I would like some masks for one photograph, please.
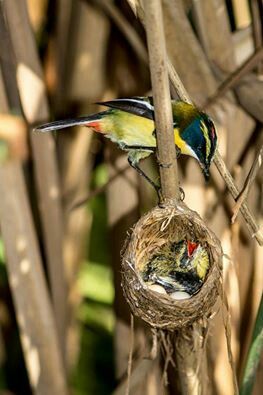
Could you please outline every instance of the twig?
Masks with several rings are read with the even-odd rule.
[[[85,196],[77,200],[72,202],[67,208],[67,204],[66,206],[66,210],[68,211],[72,211],[80,207],[91,199],[102,193],[107,190],[107,189],[112,182],[117,178],[123,174],[129,169],[130,169],[130,165],[129,164],[119,170],[116,169],[117,172],[112,176],[111,176],[105,184],[91,191]]]
[[[94,3],[99,5],[108,15],[114,22],[123,34],[140,59],[148,65],[148,54],[146,49],[140,37],[137,32],[130,23],[113,3],[107,0],[94,0]]]
[[[167,62],[169,74],[169,77],[172,85],[176,91],[181,100],[191,103],[191,101],[187,92],[185,88],[170,59],[168,58],[167,57]]]
[[[213,104],[229,90],[239,83],[238,82],[242,78],[258,64],[263,58],[263,47],[260,47],[238,68],[225,79],[219,86],[216,91],[214,95],[210,96],[207,100],[203,108],[205,109],[209,107]]]
[[[135,29],[130,24],[128,20],[122,15],[114,4],[106,1],[107,0],[93,0],[101,5],[120,29],[137,54],[144,62],[148,63],[148,58],[147,53],[142,42]],[[226,78],[219,86],[214,95],[208,98],[204,106],[205,109],[213,104],[229,90],[232,88],[250,71],[263,59],[263,48],[259,46],[253,54],[237,69]],[[170,80],[175,89],[181,91],[181,99],[187,101],[188,99],[188,95],[183,85],[178,80],[178,76],[171,62],[168,57],[168,71]],[[200,3],[194,2],[195,6]]]
[[[231,334],[230,315],[229,308],[227,298],[224,290],[222,290],[222,296],[221,294],[223,304],[222,305],[221,309],[222,319],[225,331],[226,344],[227,346],[228,360],[231,368],[232,378],[233,387],[234,391],[234,395],[238,395],[239,393],[237,379],[236,372],[231,345]]]
[[[156,328],[151,328],[152,334],[152,345],[151,350],[147,358],[153,360],[155,360],[157,358],[158,350],[158,333]]]
[[[129,22],[119,11],[116,6],[112,3],[107,2],[107,0],[93,0],[103,6],[109,15],[119,28],[122,32],[139,57],[148,65],[148,55],[144,45],[143,44],[141,39],[134,28],[133,28]],[[178,79],[178,76],[172,65],[171,61],[168,59],[167,65],[168,69],[169,79],[175,88],[178,84],[178,89],[185,92],[185,100],[187,100],[187,93],[185,89]],[[135,10],[133,6],[132,0],[127,0],[134,12]],[[141,21],[144,26],[144,21],[142,18],[143,13],[141,8],[139,13],[141,16]]]
[[[180,380],[182,393],[188,395],[196,395],[210,393],[208,389],[207,384],[203,382],[200,372],[201,364],[205,361],[200,358],[205,355],[203,329],[201,324],[195,323],[191,328],[177,333],[175,341],[176,359],[179,378]],[[208,373],[206,370],[205,377]]]
[[[168,384],[168,371],[169,363],[175,370],[175,362],[173,356],[174,348],[171,339],[171,333],[162,330],[158,333],[160,333],[161,350],[163,353],[163,358],[164,360],[163,365],[162,382],[163,386],[167,386]],[[184,363],[181,364],[185,367]]]
[[[155,119],[157,139],[157,151],[159,166],[162,194],[164,199],[178,198],[179,194],[178,172],[177,167],[176,154],[174,142],[174,136],[170,94],[169,89],[168,71],[167,70],[165,40],[163,26],[163,21],[161,4],[160,0],[154,0],[150,1],[144,0],[145,14],[146,30],[149,56],[155,114]]]
[[[132,394],[138,385],[140,385],[145,378],[148,373],[153,370],[153,369],[155,362],[151,360],[147,359],[142,359],[137,363],[132,372],[130,380],[130,390]],[[127,381],[127,377],[122,381],[121,382],[115,390],[114,389],[113,395],[126,395]]]
[[[262,37],[263,31],[262,20],[263,5],[261,0],[251,0],[250,4],[251,6],[252,26],[252,27],[254,42],[255,49],[256,49],[262,46],[263,39]],[[262,74],[262,66],[263,66],[262,62],[260,62],[257,67],[259,75],[260,74]]]
[[[127,385],[125,395],[129,395],[130,391],[130,384],[132,368],[132,363],[134,344],[134,317],[131,313],[130,318],[130,335],[131,333],[130,342],[130,348],[128,361],[127,374]]]
[[[224,180],[233,198],[236,199],[239,194],[239,192],[230,173],[225,164],[218,150],[215,155],[214,162],[220,174]],[[251,234],[257,241],[259,245],[263,245],[263,236],[262,232],[259,228],[246,203],[243,204],[240,210],[243,216]],[[170,80],[177,93],[181,100],[192,103],[191,99],[183,85],[171,62],[167,57],[167,63],[169,75]],[[144,13],[139,1],[137,1],[136,4],[137,8],[136,9],[141,20],[142,24],[144,24]],[[127,0],[133,10],[134,10],[134,5],[131,0]]]
[[[229,191],[235,200],[239,197],[239,192],[237,188],[234,183],[233,179],[226,166],[220,154],[216,154],[214,161],[218,170],[222,177],[225,181]],[[257,241],[259,245],[263,245],[263,237],[262,230],[258,226],[254,218],[250,212],[247,205],[244,201],[240,209],[240,210],[247,224],[249,230],[251,234]]]
[[[251,187],[262,164],[263,160],[263,146],[262,146],[254,161],[252,166],[246,179],[242,190],[236,200],[236,203],[233,209],[233,215],[231,221],[233,223],[234,223],[243,203],[247,197]]]
[[[192,10],[194,25],[196,29],[198,38],[204,50],[205,54],[208,54],[209,50],[209,44],[207,28],[206,23],[206,16],[204,12],[203,13],[203,8],[201,2],[201,0],[196,0],[192,2]]]

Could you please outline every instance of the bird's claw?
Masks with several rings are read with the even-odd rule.
[[[184,201],[185,197],[185,193],[182,187],[179,187],[180,199],[182,201]]]
[[[176,154],[176,159],[178,159],[180,157],[181,153],[181,149],[179,147],[175,146]]]
[[[155,187],[158,197],[158,203],[159,207],[163,208],[164,206],[164,199],[161,188],[160,186],[156,186],[156,189]]]

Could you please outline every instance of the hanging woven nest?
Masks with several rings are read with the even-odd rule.
[[[163,208],[156,207],[140,219],[129,236],[124,248],[122,263],[122,285],[124,293],[133,313],[154,327],[172,330],[186,326],[201,318],[209,316],[220,292],[222,269],[222,249],[219,241],[212,231],[208,228],[198,214],[188,208],[185,204],[170,200]],[[190,270],[193,279],[186,288],[190,273],[186,273],[186,268],[191,267],[191,258],[183,259],[187,254],[188,244],[192,250],[198,246],[199,250],[204,258],[201,265],[194,263],[195,267]],[[179,292],[172,292],[172,289],[176,289],[177,281],[169,282],[171,272],[175,279],[179,279]],[[182,300],[186,294],[185,289],[190,293],[187,299]],[[175,258],[173,264],[171,258],[173,253]],[[162,275],[163,270],[167,271]],[[170,265],[175,265],[176,269]]]

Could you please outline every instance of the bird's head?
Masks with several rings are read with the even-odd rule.
[[[190,154],[197,159],[201,166],[204,175],[206,180],[210,179],[209,178],[209,169],[215,153],[217,145],[217,135],[215,126],[213,122],[209,116],[201,111],[187,127],[182,131],[181,136],[186,143],[191,153]]]

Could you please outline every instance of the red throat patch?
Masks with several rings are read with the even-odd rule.
[[[192,257],[191,256],[198,246],[198,243],[187,241],[187,247],[188,257]]]

